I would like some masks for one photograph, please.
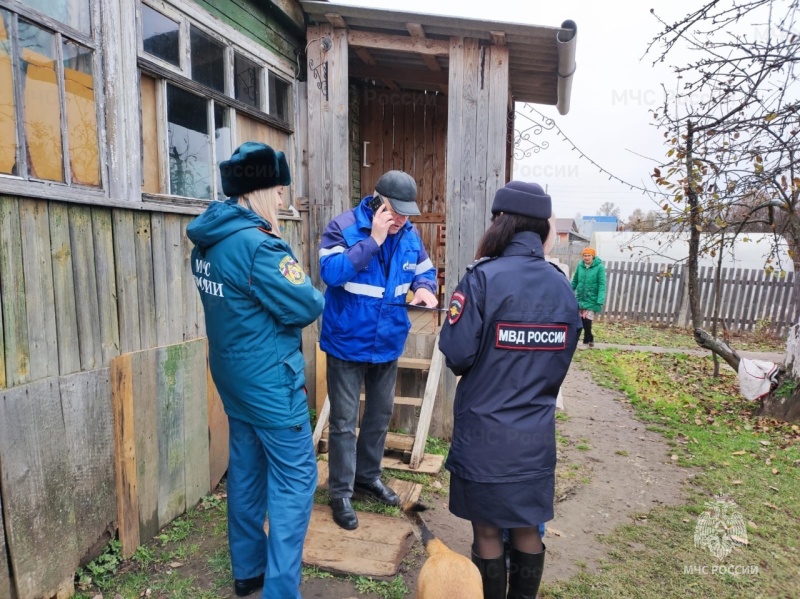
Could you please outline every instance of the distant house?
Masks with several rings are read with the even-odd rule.
[[[558,237],[557,243],[584,242],[589,243],[589,237],[582,235],[575,220],[571,218],[556,218],[556,230]]]
[[[580,225],[580,234],[587,238],[591,238],[592,234],[598,232],[614,232],[619,230],[621,224],[617,216],[604,216],[598,215],[596,216],[583,216]]]

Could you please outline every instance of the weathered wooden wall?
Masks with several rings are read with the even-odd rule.
[[[44,596],[73,575],[80,560],[115,533],[117,514],[114,484],[114,435],[108,367],[116,356],[174,345],[205,337],[204,315],[189,264],[192,245],[185,235],[186,226],[195,216],[98,207],[5,196],[0,196],[0,459],[0,507],[6,526],[0,537],[0,597],[11,596],[3,591],[15,583],[20,599]],[[299,219],[281,221],[281,233],[302,258],[302,224]],[[204,478],[217,482],[225,468],[221,459],[213,459]],[[217,405],[210,401],[209,420],[218,431],[225,423]],[[225,452],[225,444],[212,437],[214,451]],[[41,547],[59,547],[58,552],[42,552]],[[156,371],[142,375],[156,381]],[[10,579],[9,563],[15,575]]]
[[[666,265],[649,263],[612,261],[605,264],[607,276],[607,298],[601,318],[611,320],[626,320],[684,327],[688,327],[691,321],[686,304],[686,269],[684,265],[673,266],[670,273],[666,274]],[[782,278],[777,275],[767,275],[765,271],[736,268],[723,268],[721,272],[721,295],[720,318],[728,330],[752,331],[757,327],[779,335],[793,323],[791,301],[794,272]],[[699,272],[700,284],[700,305],[703,311],[703,326],[710,328],[713,323],[716,288],[714,267],[701,267]]]

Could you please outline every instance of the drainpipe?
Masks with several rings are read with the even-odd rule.
[[[567,20],[562,23],[561,28],[557,35],[558,69],[557,107],[558,111],[561,115],[565,115],[569,112],[571,91],[573,77],[576,67],[575,59],[577,35],[577,26],[575,22],[571,20]]]

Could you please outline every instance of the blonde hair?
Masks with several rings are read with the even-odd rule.
[[[547,255],[551,252],[556,242],[558,236],[556,226],[556,216],[553,211],[549,219],[550,229],[549,233],[547,237],[543,242],[543,246],[544,254]]]
[[[280,228],[278,220],[278,205],[281,200],[277,186],[271,188],[255,190],[242,195],[238,200],[238,204],[251,210],[269,222],[272,227],[272,232],[276,235],[280,236]]]

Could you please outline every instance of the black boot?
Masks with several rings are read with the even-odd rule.
[[[257,590],[263,587],[264,581],[264,574],[256,577],[245,579],[235,579],[235,592],[238,597],[244,597],[253,593]]]
[[[483,559],[476,555],[473,550],[472,555],[472,561],[479,569],[483,583],[483,587],[484,599],[505,599],[507,579],[507,574],[505,554],[493,559]]]
[[[507,599],[535,599],[541,581],[545,558],[545,549],[544,544],[541,552],[534,554],[525,553],[512,548],[510,554],[509,586]]]

